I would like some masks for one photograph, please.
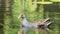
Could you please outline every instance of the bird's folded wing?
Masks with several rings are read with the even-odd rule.
[[[45,22],[49,20],[49,18],[46,19],[45,19],[38,21],[31,22],[31,23],[36,25],[41,24],[47,23]]]

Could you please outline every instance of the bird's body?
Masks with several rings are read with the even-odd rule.
[[[28,22],[26,18],[23,18],[22,23],[23,26],[27,27],[31,27],[32,25],[32,24]]]

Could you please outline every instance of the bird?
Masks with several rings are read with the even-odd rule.
[[[53,22],[49,22],[47,21],[51,18],[47,18],[39,21],[29,22],[26,18],[26,17],[25,13],[19,13],[21,14],[17,17],[20,19],[21,17],[22,21],[22,34],[27,34],[27,31],[31,29],[32,30],[36,29],[36,28],[44,30],[48,30],[46,31],[50,30],[48,29],[48,25],[49,25]],[[47,22],[47,23],[46,24],[46,22]]]

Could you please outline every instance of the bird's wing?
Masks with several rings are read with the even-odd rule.
[[[47,21],[51,18],[46,18],[48,19],[45,19],[38,21],[31,22],[31,23],[36,25],[41,24],[45,24],[46,22]]]

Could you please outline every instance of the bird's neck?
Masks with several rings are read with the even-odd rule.
[[[22,23],[27,23],[28,22],[26,18],[23,18],[22,21]]]

